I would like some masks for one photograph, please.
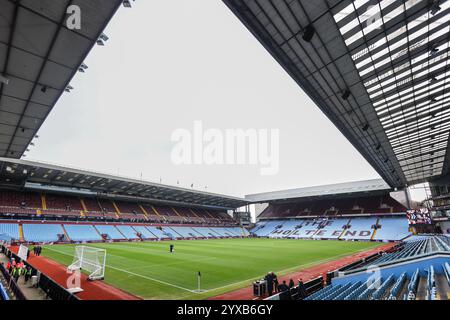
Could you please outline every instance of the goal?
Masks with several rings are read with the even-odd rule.
[[[75,250],[75,254],[73,262],[68,268],[68,270],[73,271],[78,270],[87,271],[89,274],[89,280],[95,280],[104,279],[105,268],[106,260],[106,250],[102,249],[85,246],[76,246]]]

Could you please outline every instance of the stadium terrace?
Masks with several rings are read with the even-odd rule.
[[[107,46],[109,37],[103,32],[118,10],[133,10],[134,3],[127,0],[79,0],[68,9],[66,1],[20,1],[0,0],[0,163],[0,300],[141,300],[145,299],[188,300],[291,300],[293,304],[300,300],[450,300],[450,152],[449,147],[450,113],[448,81],[450,1],[438,0],[375,1],[369,0],[317,0],[311,1],[223,0],[226,6],[250,32],[377,172],[381,179],[323,185],[253,194],[241,198],[47,163],[26,160],[27,153],[39,136],[38,131],[62,96],[72,91],[71,80],[88,69],[84,61],[96,46]],[[185,305],[179,309],[180,314],[209,317],[214,311],[209,307]],[[236,304],[226,312],[271,313],[270,305],[255,306]],[[413,202],[410,191],[417,184],[425,184],[429,193],[423,202]],[[265,159],[250,159],[255,163],[278,167],[277,156],[266,149]],[[271,141],[276,152],[279,141]]]

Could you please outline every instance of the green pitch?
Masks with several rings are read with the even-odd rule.
[[[261,278],[270,270],[280,275],[343,257],[350,254],[376,247],[379,243],[361,242],[292,240],[286,239],[262,239],[255,239],[187,240],[181,241],[147,242],[131,243],[89,244],[89,246],[106,249],[107,254],[105,282],[146,299],[202,299],[250,285],[253,281]],[[65,265],[72,264],[75,245],[56,245],[45,247],[42,254]],[[197,293],[197,272],[201,270],[201,289],[206,291]],[[172,242],[175,246],[175,253],[169,253],[169,246]]]

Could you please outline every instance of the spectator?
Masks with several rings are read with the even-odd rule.
[[[304,299],[307,295],[306,288],[301,278],[300,280],[299,278],[298,283],[298,295],[300,300]]]
[[[285,280],[284,279],[281,285],[279,285],[279,292],[284,292],[289,291],[289,289],[288,285],[287,285]]]
[[[275,292],[279,292],[279,284],[277,276],[272,272],[271,272],[274,284],[274,290]]]
[[[16,265],[13,269],[12,276],[15,282],[18,283],[18,280],[20,276],[20,268],[17,266]]]
[[[267,283],[267,288],[268,294],[270,297],[273,293],[274,285],[273,280],[274,280],[273,276],[273,272],[269,272],[265,277],[265,279]]]
[[[295,285],[294,280],[291,278],[289,282],[289,289],[292,289]]]
[[[288,284],[287,286],[285,279],[280,286],[279,284],[280,300],[290,300],[291,298],[290,290],[289,289]]]
[[[31,277],[32,275],[32,270],[30,266],[27,266],[27,267],[25,271],[25,282],[26,284]]]

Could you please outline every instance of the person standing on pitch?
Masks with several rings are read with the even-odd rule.
[[[174,245],[172,244],[170,244],[170,253],[173,253],[174,251]]]

